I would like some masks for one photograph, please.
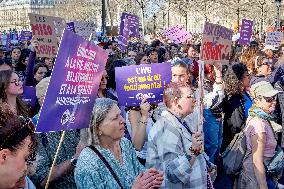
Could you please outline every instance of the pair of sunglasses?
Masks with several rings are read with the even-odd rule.
[[[271,103],[275,101],[276,101],[277,96],[272,96],[274,97],[262,97],[264,98],[266,102]]]

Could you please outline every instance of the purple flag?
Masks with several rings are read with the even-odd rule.
[[[37,132],[59,131],[62,130],[88,128],[95,100],[105,65],[108,56],[106,51],[72,32],[71,31],[65,30],[61,41],[54,68],[48,88],[42,109],[41,110],[37,127]]]
[[[31,40],[32,38],[32,32],[30,31],[21,31],[20,38],[21,41]]]
[[[253,21],[244,19],[242,19],[242,25],[240,33],[240,37],[239,42],[241,45],[248,45],[250,44],[250,40],[253,32]]]
[[[147,97],[149,103],[155,104],[162,101],[163,94],[164,88],[167,85],[171,82],[171,67],[170,63],[163,63],[159,64],[149,64],[137,65],[121,67],[116,68],[115,71],[118,99],[119,99],[119,104],[123,106],[139,106],[143,97]]]
[[[75,32],[75,27],[74,22],[68,22],[70,23],[66,23],[67,27],[67,30],[74,32]]]

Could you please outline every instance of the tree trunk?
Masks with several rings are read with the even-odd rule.
[[[102,32],[104,36],[106,32],[106,4],[105,0],[102,0]]]
[[[113,24],[113,17],[110,6],[109,0],[107,0],[107,9],[109,20],[109,22],[112,30]]]

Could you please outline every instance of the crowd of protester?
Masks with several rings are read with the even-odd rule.
[[[255,37],[248,46],[239,46],[238,41],[234,43],[229,65],[221,65],[218,61],[211,65],[205,65],[204,89],[203,131],[196,131],[198,123],[197,97],[198,92],[199,57],[201,42],[201,35],[194,35],[193,39],[183,44],[170,43],[162,38],[147,42],[142,41],[128,44],[126,52],[121,52],[117,41],[113,40],[98,44],[110,54],[99,87],[90,122],[87,129],[67,131],[49,181],[49,188],[54,189],[128,188],[137,189],[145,188],[196,189],[214,188],[219,189],[275,189],[284,184],[284,177],[282,177],[282,168],[272,174],[268,173],[268,164],[284,149],[283,124],[284,99],[283,95],[284,73],[284,45],[277,48],[263,45],[263,41]],[[14,47],[11,51],[0,48],[0,189],[14,189],[23,188],[27,189],[44,188],[47,183],[49,172],[60,141],[62,132],[39,133],[35,134],[35,130],[52,71],[55,58],[38,58],[36,53],[37,41],[32,41],[29,45]],[[172,65],[172,81],[164,90],[162,103],[152,105],[144,97],[139,107],[127,107],[119,105],[115,80],[115,68],[119,67],[144,64],[156,64],[166,62]],[[222,156],[239,133],[244,133],[245,139],[246,151],[237,174],[228,174],[225,168]],[[32,107],[22,99],[23,87],[35,87],[37,102]]]

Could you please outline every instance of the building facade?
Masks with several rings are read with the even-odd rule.
[[[28,13],[35,13],[45,15],[56,15],[55,10],[55,0],[4,0],[0,1],[0,32],[7,31],[15,29],[17,30],[28,29],[30,28],[30,24],[29,20]]]

